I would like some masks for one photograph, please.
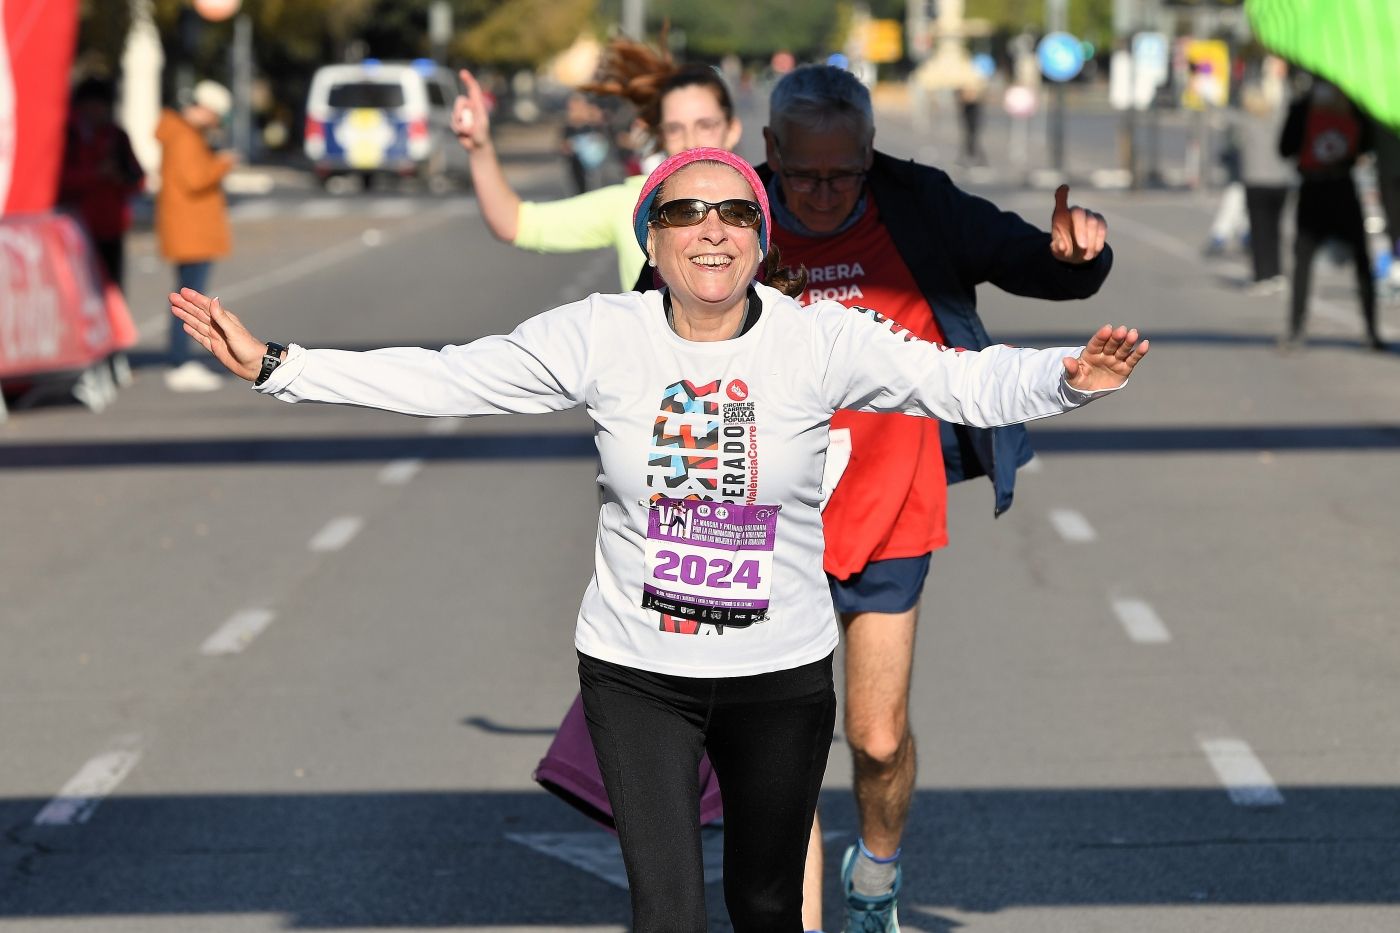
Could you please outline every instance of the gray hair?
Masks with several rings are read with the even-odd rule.
[[[822,132],[839,127],[857,135],[866,146],[872,141],[874,130],[873,110],[869,90],[851,73],[831,65],[803,65],[788,73],[774,86],[770,98],[769,127],[780,141],[787,128],[796,126],[806,130]]]

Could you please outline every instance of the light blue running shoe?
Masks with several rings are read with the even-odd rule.
[[[897,864],[892,889],[888,894],[876,897],[868,897],[855,892],[852,883],[852,872],[858,846],[852,845],[847,850],[843,859],[841,874],[843,892],[846,905],[846,920],[842,933],[899,933],[897,914],[897,897],[901,886],[902,872]]]

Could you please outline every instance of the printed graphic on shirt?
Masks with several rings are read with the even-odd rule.
[[[893,319],[873,309],[852,305],[850,310],[868,317],[876,323],[885,326],[892,334],[901,335],[905,342],[915,341],[919,339],[915,334]]]
[[[808,286],[798,298],[799,303],[805,306],[820,300],[834,300],[844,304],[866,298],[859,281],[867,275],[861,263],[857,261],[852,263],[834,263],[809,267]]]
[[[663,473],[648,475],[648,483],[654,487],[659,476],[667,489],[673,492],[684,490],[710,498],[716,487],[717,460],[714,456],[719,440],[719,402],[707,400],[718,392],[720,383],[716,381],[700,386],[683,380],[667,388],[661,403],[661,411],[653,426],[653,451],[648,461],[649,466],[662,468]],[[698,452],[694,453],[671,453],[671,448]]]
[[[760,461],[755,403],[748,401],[750,390],[744,379],[702,381],[682,380],[665,388],[653,428],[653,445],[647,459],[647,484],[653,491],[650,501],[653,511],[650,521],[659,520],[662,503],[671,500],[699,501],[754,505],[758,497]],[[722,634],[726,624],[748,624],[757,619],[744,619],[724,613],[709,614],[705,619],[660,611],[659,627],[663,631],[684,634],[708,633]],[[665,512],[669,521],[680,522],[684,510]],[[664,611],[666,606],[658,602],[646,607]]]

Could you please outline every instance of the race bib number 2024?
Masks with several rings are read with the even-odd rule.
[[[740,627],[762,621],[768,614],[778,505],[749,505],[663,498],[655,499],[649,511],[642,607],[678,617],[711,624]]]

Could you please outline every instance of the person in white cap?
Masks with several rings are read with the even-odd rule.
[[[233,152],[214,152],[207,137],[231,110],[232,96],[221,84],[206,80],[196,83],[188,104],[179,111],[163,110],[155,134],[162,147],[161,184],[156,203],[156,231],[162,255],[175,266],[175,288],[187,287],[202,291],[207,288],[212,265],[231,251],[231,237],[222,180],[237,162]],[[194,344],[177,322],[170,329],[166,385],[175,392],[211,391],[223,383],[221,378],[193,357]]]

